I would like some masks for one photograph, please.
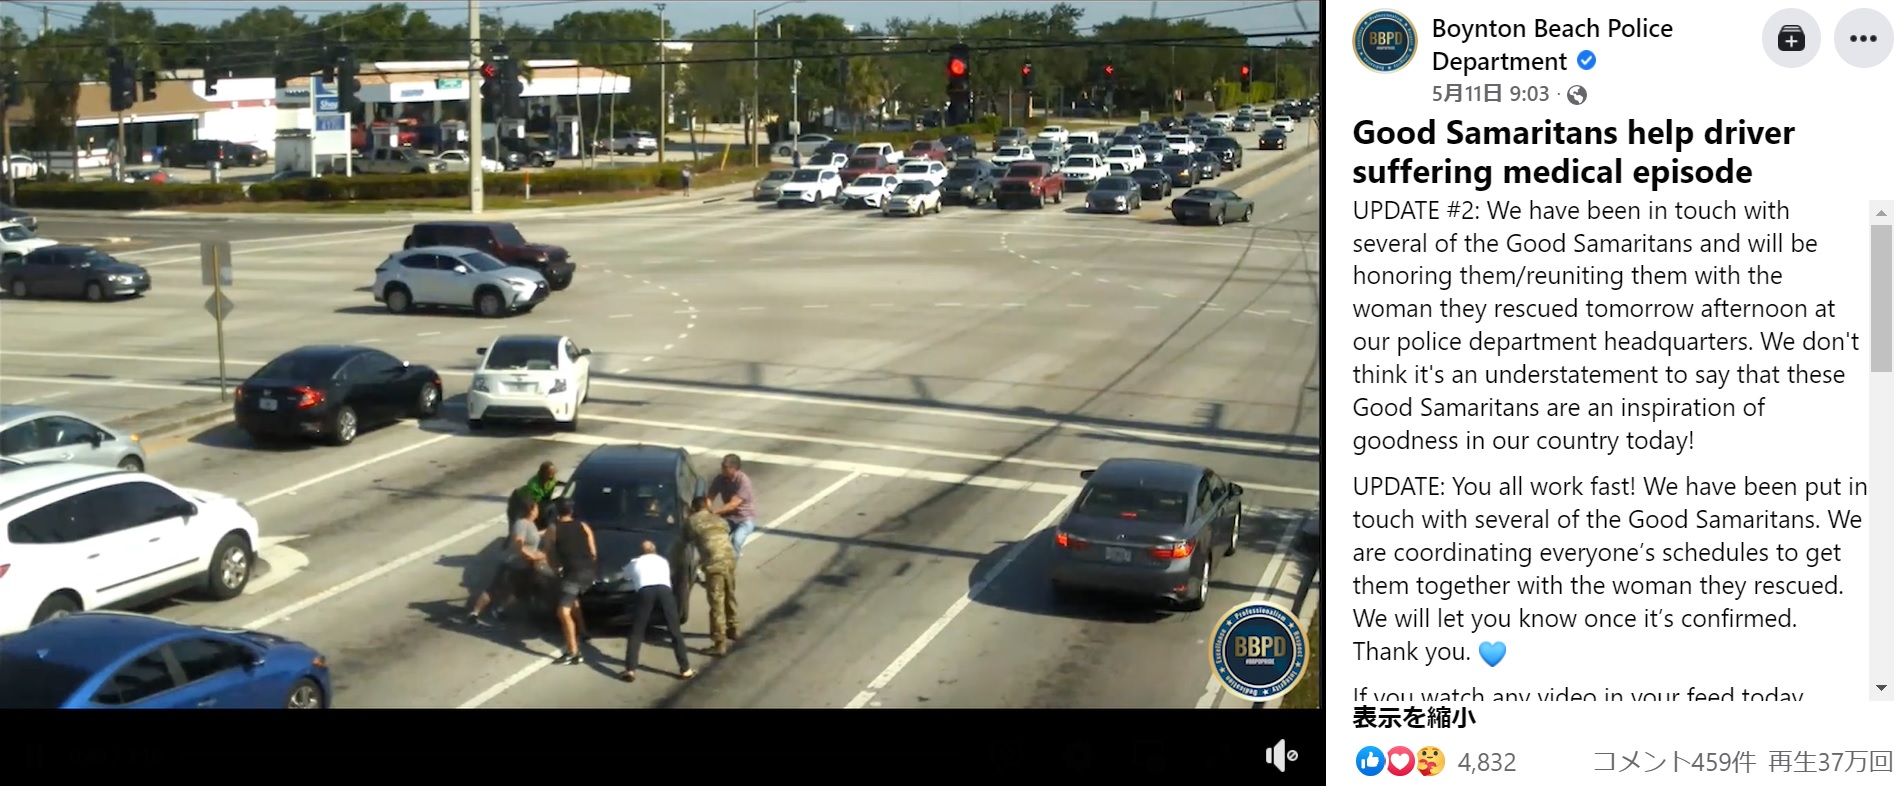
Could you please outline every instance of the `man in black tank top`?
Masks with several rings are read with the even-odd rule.
[[[565,649],[555,662],[565,665],[579,665],[582,661],[578,643],[577,626],[585,623],[580,618],[579,598],[595,581],[598,575],[597,550],[593,534],[589,526],[574,519],[571,502],[558,500],[553,503],[554,524],[546,531],[546,541],[551,541],[551,549],[558,559],[562,570],[557,612],[562,627]],[[549,548],[544,541],[543,549]]]

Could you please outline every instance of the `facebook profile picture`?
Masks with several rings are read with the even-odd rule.
[[[1354,759],[1354,764],[1360,773],[1367,776],[1374,776],[1380,774],[1384,769],[1385,765],[1383,752],[1380,748],[1373,746],[1366,746],[1360,750]]]
[[[1379,10],[1366,15],[1355,28],[1353,38],[1354,51],[1361,63],[1374,72],[1388,73],[1400,70],[1411,61],[1417,50],[1416,31],[1409,19],[1402,14],[1391,10]]]

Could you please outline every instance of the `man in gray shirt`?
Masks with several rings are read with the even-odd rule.
[[[742,462],[738,454],[728,454],[722,458],[720,475],[711,482],[707,496],[711,499],[723,499],[713,505],[711,512],[725,519],[730,527],[732,545],[736,556],[741,556],[746,542],[756,529],[756,515],[753,485],[749,477],[742,470]]]
[[[540,506],[529,496],[527,490],[516,491],[515,507],[522,515],[511,523],[508,543],[488,588],[474,600],[467,617],[468,622],[485,626],[492,615],[485,618],[484,614],[494,605],[505,606],[516,588],[526,586],[527,582],[539,580],[539,574],[547,567],[547,558],[540,550],[543,530],[538,523]]]

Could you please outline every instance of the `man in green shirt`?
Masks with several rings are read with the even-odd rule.
[[[527,483],[525,487],[533,497],[537,504],[545,502],[552,497],[557,488],[566,484],[562,481],[557,480],[557,469],[553,461],[542,462],[537,472]]]

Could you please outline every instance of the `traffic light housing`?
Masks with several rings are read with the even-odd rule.
[[[945,66],[948,83],[948,92],[954,99],[965,96],[970,92],[971,67],[970,48],[963,44],[957,44],[950,47],[947,61]]]
[[[1105,62],[1102,66],[1102,79],[1105,84],[1112,87],[1115,81],[1117,74],[1116,69],[1112,62]]]
[[[109,107],[112,112],[125,112],[131,110],[137,102],[137,79],[121,48],[114,46],[107,50],[108,66]]]
[[[141,101],[156,101],[158,97],[157,93],[159,80],[156,70],[145,70],[141,77]],[[206,83],[206,95],[215,95],[216,78],[207,70]]]
[[[1240,64],[1240,87],[1243,92],[1250,92],[1252,88],[1253,70],[1251,63]]]
[[[275,85],[279,89],[287,87],[292,80],[298,77],[308,75],[299,72],[294,63],[289,59],[277,58],[273,65]],[[207,72],[207,81],[212,77]]]
[[[525,118],[526,114],[524,100],[525,83],[521,75],[520,62],[510,58],[499,62],[499,73],[502,95],[503,116],[511,118]]]
[[[1025,91],[1034,89],[1035,83],[1035,78],[1034,69],[1032,63],[1025,61],[1021,66],[1020,70],[1021,80],[1021,86]]]
[[[5,72],[0,74],[0,80],[4,80],[4,93],[5,107],[17,107],[23,105],[24,101],[23,85],[17,67],[7,66]]]
[[[350,49],[346,47],[338,47],[332,54],[332,60],[335,77],[335,90],[338,100],[338,111],[342,113],[351,113],[362,105],[358,97],[361,86],[358,76],[358,65]]]

